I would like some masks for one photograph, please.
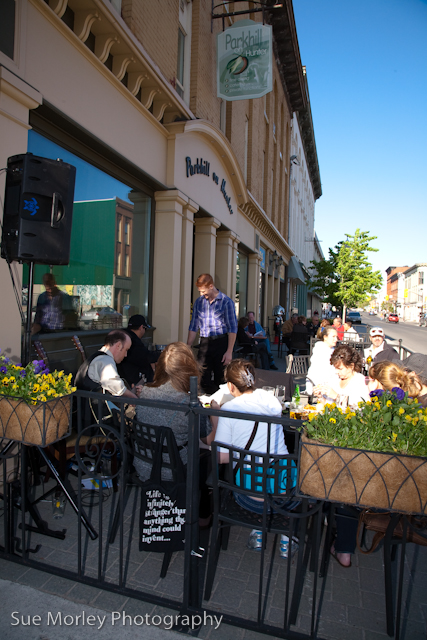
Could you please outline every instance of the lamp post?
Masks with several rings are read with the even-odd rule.
[[[288,244],[291,245],[291,224],[292,220],[291,211],[291,191],[292,169],[293,165],[300,166],[300,162],[297,155],[292,155],[290,158],[289,182],[288,207],[288,216],[289,220],[288,229]],[[291,300],[290,281],[288,277],[287,292],[287,299],[290,303]]]

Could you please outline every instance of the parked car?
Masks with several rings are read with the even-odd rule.
[[[356,323],[360,324],[362,323],[362,319],[360,313],[357,311],[351,311],[346,313],[346,319],[350,320],[352,323]]]
[[[390,313],[388,317],[388,322],[393,322],[397,323],[399,322],[399,318],[397,314]]]
[[[121,314],[112,308],[107,306],[95,306],[83,312],[80,319],[80,323],[83,328],[91,327],[96,328],[118,328],[122,326],[122,314]]]

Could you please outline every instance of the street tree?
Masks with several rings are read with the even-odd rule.
[[[380,271],[373,271],[372,266],[368,259],[368,253],[379,251],[369,244],[376,239],[376,236],[369,236],[368,232],[361,231],[357,229],[354,235],[346,234],[346,239],[341,245],[337,261],[338,288],[336,294],[343,307],[343,318],[345,318],[346,307],[357,306],[359,301],[376,292],[382,287],[382,276]]]
[[[329,248],[329,258],[318,261],[315,260],[311,261],[311,266],[314,271],[311,275],[310,289],[326,302],[330,303],[333,306],[340,306],[341,304],[337,294],[339,287],[339,277],[337,269],[338,258],[342,241],[336,245],[334,249]]]

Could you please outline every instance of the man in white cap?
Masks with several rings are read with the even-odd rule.
[[[364,350],[364,354],[365,362],[369,365],[382,361],[389,361],[400,360],[399,356],[395,349],[385,342],[385,337],[384,330],[379,327],[373,327],[370,331],[370,339],[372,344],[369,348]]]

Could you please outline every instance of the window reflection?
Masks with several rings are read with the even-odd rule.
[[[62,319],[58,321],[58,312],[55,326],[45,326],[41,332],[104,329],[126,326],[128,317],[138,312],[149,318],[149,259],[151,216],[151,198],[144,193],[134,190],[35,132],[30,130],[28,150],[36,155],[55,159],[59,158],[77,167],[69,265],[48,267],[41,265],[35,265],[33,309],[36,305],[40,295],[46,293],[43,278],[48,271],[54,276],[57,288],[61,291]],[[28,279],[28,268],[24,268],[24,286]]]

